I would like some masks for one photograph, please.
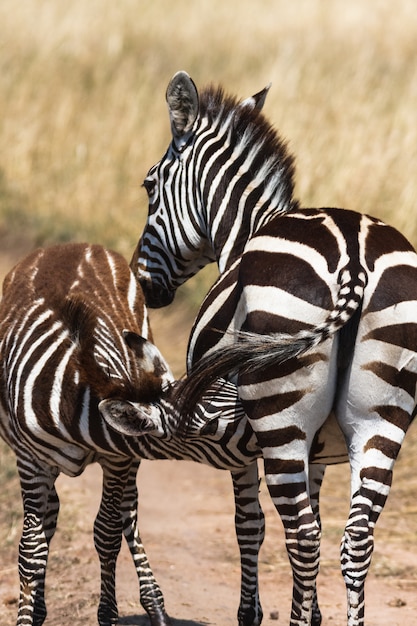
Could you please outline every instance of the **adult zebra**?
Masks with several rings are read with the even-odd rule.
[[[267,89],[240,103],[219,89],[209,88],[200,95],[187,73],[179,71],[168,84],[167,97],[173,139],[163,159],[150,170],[144,182],[149,198],[148,221],[131,263],[142,285],[149,307],[170,304],[178,286],[209,262],[216,261],[221,275],[203,302],[190,336],[188,361],[189,376],[181,391],[181,405],[190,408],[203,388],[218,376],[237,374],[238,393],[262,449],[268,490],[285,527],[286,546],[293,573],[293,596],[290,626],[310,624],[319,562],[320,522],[310,500],[308,459],[315,434],[330,415],[335,415],[347,444],[351,469],[351,507],[341,546],[341,565],[347,591],[348,626],[364,625],[364,583],[372,555],[374,526],[388,496],[394,463],[415,410],[417,359],[417,327],[415,321],[417,294],[417,254],[400,233],[372,217],[341,209],[303,209],[293,197],[294,160],[261,112]]]
[[[170,626],[161,591],[153,575],[138,532],[136,474],[141,459],[188,459],[231,471],[234,486],[237,536],[241,552],[242,580],[240,612],[241,624],[248,624],[248,615],[262,619],[257,593],[257,557],[264,533],[264,520],[258,497],[258,472],[256,458],[261,455],[255,437],[237,400],[235,387],[228,382],[217,383],[195,409],[191,439],[184,441],[175,436],[179,417],[169,400],[162,400],[160,406],[136,403],[156,399],[172,375],[157,348],[143,337],[151,337],[143,295],[126,262],[120,255],[96,245],[66,244],[35,251],[18,264],[5,279],[0,307],[0,434],[16,453],[24,507],[24,520],[19,552],[20,595],[17,626],[40,626],[46,618],[44,587],[49,545],[56,528],[60,502],[54,485],[60,471],[72,476],[79,475],[89,463],[98,462],[103,470],[102,500],[94,526],[94,538],[101,565],[101,591],[98,613],[99,625],[106,626],[117,623],[117,606],[115,594],[115,565],[123,533],[128,543],[139,579],[141,604],[148,613],[153,626]],[[111,428],[101,419],[98,406]]]

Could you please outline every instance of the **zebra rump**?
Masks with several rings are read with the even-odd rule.
[[[282,364],[291,359],[301,356],[340,330],[344,339],[340,342],[338,360],[339,368],[345,368],[355,339],[357,324],[361,309],[364,289],[366,282],[365,275],[362,271],[352,280],[350,272],[346,270],[340,273],[341,281],[338,298],[334,307],[323,324],[307,330],[302,330],[295,334],[284,333],[262,334],[243,330],[227,331],[224,335],[226,341],[208,352],[193,365],[187,377],[177,384],[172,393],[180,414],[177,428],[180,435],[185,436],[192,421],[195,407],[201,397],[201,393],[220,378],[230,378],[239,374],[248,374]]]

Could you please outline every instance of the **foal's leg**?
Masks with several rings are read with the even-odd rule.
[[[49,543],[55,531],[59,504],[54,486],[58,473],[49,469],[46,465],[42,467],[23,453],[19,453],[17,457],[17,464],[20,480],[23,503],[23,528],[19,548],[19,558],[18,562],[20,583],[20,593],[18,609],[17,626],[41,626],[44,622],[47,614],[44,596],[46,570],[49,548]]]
[[[258,464],[255,460],[245,469],[238,471],[231,472],[234,487],[235,507],[235,525],[241,560],[241,595],[238,613],[238,626],[257,626],[261,624],[263,614],[259,598],[258,567],[259,551],[264,539],[265,531],[264,515],[259,500],[259,485]]]
[[[131,467],[124,492],[121,510],[123,522],[123,531],[131,553],[139,581],[140,593],[140,603],[148,614],[152,626],[171,626],[171,622],[165,610],[163,595],[150,567],[146,553],[140,537],[138,525],[138,494],[136,482],[137,472],[139,467],[140,461],[134,461]]]
[[[124,491],[132,462],[125,459],[119,459],[111,463],[107,460],[100,459],[103,471],[103,482],[102,497],[99,509],[94,525],[94,542],[99,557],[101,569],[101,586],[98,613],[98,621],[100,626],[109,626],[117,624],[118,618],[118,612],[115,591],[115,575],[116,561],[120,550],[123,530],[121,511],[121,506]]]
[[[56,531],[59,509],[59,504],[60,506],[58,495],[54,486],[53,485],[48,498],[47,509],[45,514],[43,527],[48,548],[49,550],[50,543]],[[37,592],[37,597],[40,605],[44,604],[45,584],[45,578],[42,583],[40,581]]]
[[[49,495],[46,514],[44,524],[45,534],[48,545],[49,545],[54,535],[56,530],[59,511],[60,507],[60,503],[58,495],[54,485]]]

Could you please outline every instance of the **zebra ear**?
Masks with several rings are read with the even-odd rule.
[[[140,365],[143,371],[154,374],[156,376],[161,378],[161,383],[163,388],[173,382],[174,378],[172,373],[167,363],[158,348],[151,342],[133,331],[123,330],[123,335],[127,344],[135,353],[140,362]]]
[[[166,98],[168,106],[172,132],[174,139],[180,139],[190,131],[198,114],[199,104],[199,100],[197,88],[188,74],[183,71],[179,71],[174,75],[169,84],[166,93]]]
[[[250,97],[242,101],[238,106],[238,108],[247,108],[250,110],[256,110],[260,111],[263,107],[268,93],[271,86],[270,82],[264,89]]]
[[[148,341],[142,336],[132,331],[124,329],[122,332],[125,341],[127,345],[139,355],[142,356],[143,351]]]
[[[100,402],[98,406],[100,412],[107,425],[117,432],[130,437],[148,434],[161,437],[165,434],[161,422],[161,415],[160,411],[156,405],[148,404],[133,404],[127,401],[116,399],[105,399]]]

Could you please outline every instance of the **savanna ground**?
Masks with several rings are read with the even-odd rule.
[[[138,0],[74,0],[70,3],[33,0],[19,3],[0,0],[0,275],[34,247],[62,241],[86,240],[114,247],[129,259],[144,223],[147,202],[140,185],[148,169],[165,151],[170,135],[163,95],[170,76],[180,68],[188,71],[200,87],[208,82],[222,83],[228,90],[246,97],[273,81],[264,110],[297,155],[297,195],[305,206],[342,206],[379,216],[397,227],[417,245],[417,129],[415,113],[417,98],[417,23],[414,0],[376,0],[371,4],[356,0],[300,0],[291,3],[280,0],[142,2]],[[239,562],[233,527],[233,505],[229,475],[189,463],[145,462],[139,473],[141,526],[143,538],[175,626],[234,625],[239,585]],[[392,493],[376,530],[376,549],[367,586],[367,626],[417,624],[417,433],[415,425],[408,435],[396,468]],[[98,565],[92,541],[92,526],[100,495],[100,468],[92,467],[79,479],[58,479],[62,506],[58,531],[52,545],[47,582],[48,623],[63,626],[94,624],[98,593]],[[341,466],[329,468],[322,492],[323,542],[319,591],[325,624],[345,625],[344,591],[338,563],[338,547],[348,507],[348,468]],[[0,626],[14,624],[18,586],[16,560],[21,521],[20,495],[12,455],[0,445]],[[291,583],[289,567],[283,549],[281,525],[261,484],[261,496],[267,519],[267,537],[261,553],[260,576],[265,623],[288,623]],[[210,270],[181,290],[176,305],[151,315],[156,341],[179,376],[183,373],[186,341],[194,313],[216,271]],[[118,570],[118,592],[121,623],[146,625],[147,621],[137,603],[136,581],[128,553],[123,549]]]

